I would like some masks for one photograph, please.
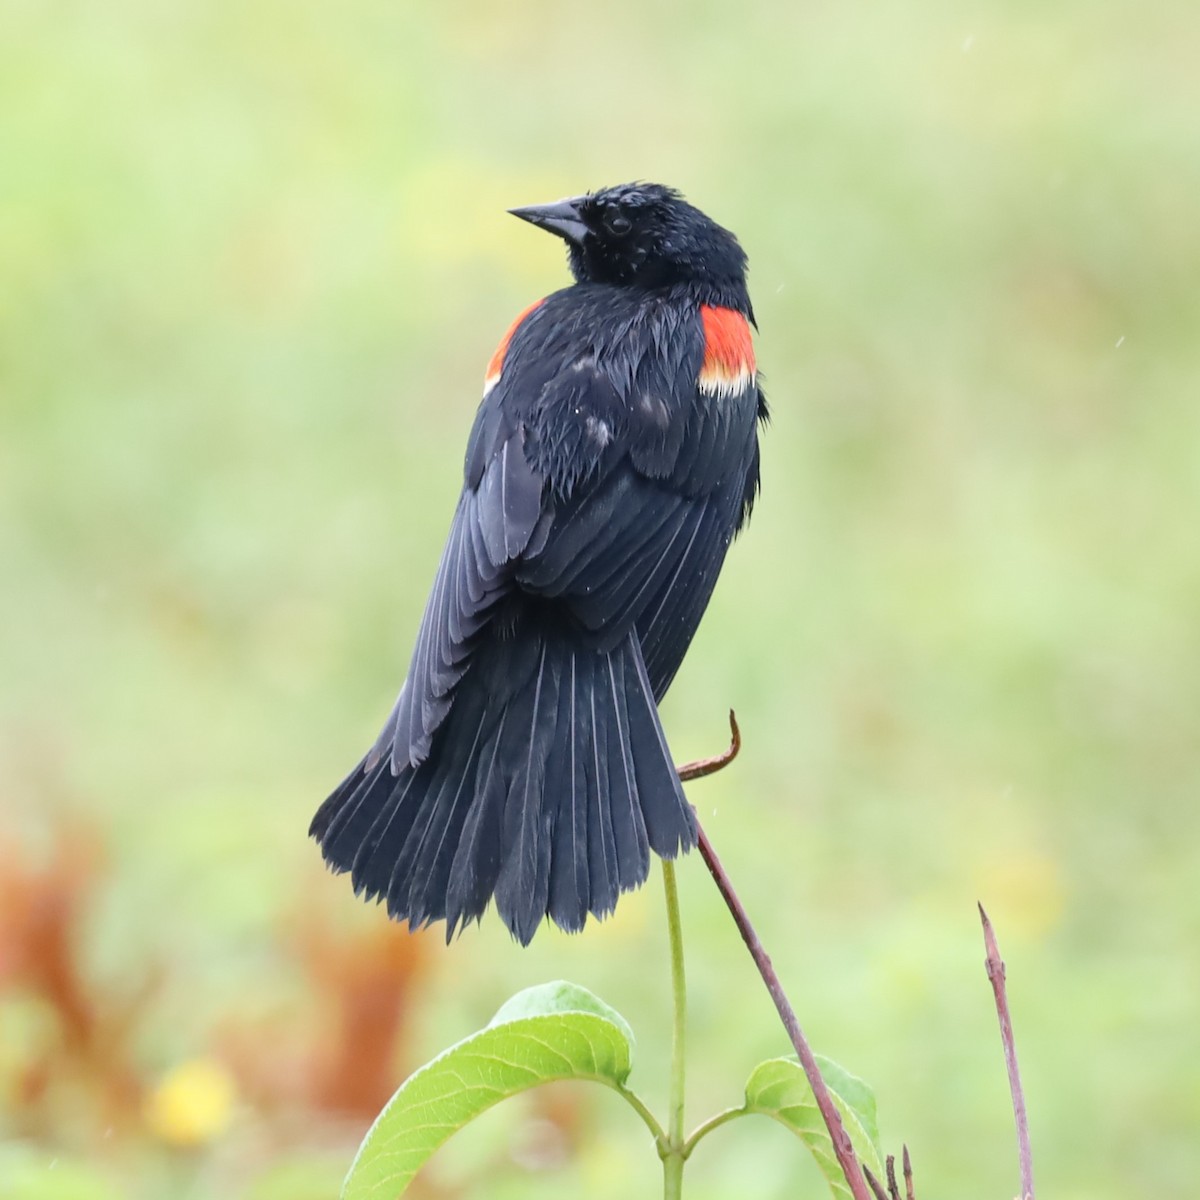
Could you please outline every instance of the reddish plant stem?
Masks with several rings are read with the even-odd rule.
[[[890,1197],[888,1192],[885,1191],[881,1183],[869,1168],[864,1163],[863,1170],[865,1176],[875,1200],[895,1200],[895,1197]]]
[[[1018,1064],[1006,990],[1006,967],[1000,955],[993,928],[983,906],[978,904],[986,950],[985,966],[994,994],[1011,1094],[1018,1142],[1022,1197],[1026,1200],[1034,1200],[1034,1189],[1031,1146],[1024,1094]]]
[[[677,773],[681,782],[687,782],[716,773],[733,762],[740,751],[742,743],[740,731],[734,710],[730,709],[729,717],[731,740],[729,748],[720,754],[704,759],[694,761],[677,768]]]
[[[766,952],[717,855],[702,828],[698,827],[698,845],[702,856],[760,973],[800,1061],[830,1135],[836,1155],[855,1200],[872,1200],[849,1137],[822,1077],[812,1052],[779,980],[769,956]]]
[[[697,822],[698,848],[758,969],[796,1052],[831,1138],[834,1150],[854,1200],[873,1200],[849,1137],[822,1077],[812,1052],[772,964],[735,890],[703,828]],[[715,773],[734,761],[741,747],[740,732],[732,709],[730,713],[731,745],[724,754],[688,764],[679,769],[679,778],[684,782]]]

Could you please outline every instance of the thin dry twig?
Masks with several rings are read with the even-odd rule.
[[[742,743],[741,735],[734,710],[730,709],[729,718],[731,734],[731,741],[727,750],[715,756],[691,762],[677,768],[677,773],[681,782],[687,782],[716,773],[732,763],[740,751]]]
[[[875,1200],[889,1200],[889,1196],[879,1181],[870,1168],[863,1164],[862,1169]]]
[[[862,1168],[854,1152],[852,1143],[821,1075],[812,1052],[779,980],[772,963],[704,830],[697,821],[698,844],[700,852],[761,975],[796,1052],[829,1133],[837,1159],[855,1200],[872,1200]],[[736,758],[741,746],[741,738],[734,711],[730,710],[731,745],[726,752],[715,757],[687,764],[678,770],[681,781],[687,781],[715,773],[727,766]]]
[[[1000,955],[993,928],[983,906],[978,904],[982,924],[986,953],[985,965],[994,994],[1010,1088],[1018,1143],[1022,1196],[1027,1200],[1034,1200],[1032,1156],[1025,1100],[1020,1075],[1006,991],[1006,967]]]
[[[895,1170],[895,1157],[892,1155],[888,1155],[886,1161],[886,1169],[888,1189],[888,1195],[891,1200],[900,1200],[897,1180]]]
[[[901,1200],[895,1166],[895,1155],[888,1155],[885,1160],[886,1174],[886,1189],[864,1163],[863,1170],[877,1200]],[[903,1146],[903,1153],[907,1200],[914,1200],[911,1166],[907,1146]]]

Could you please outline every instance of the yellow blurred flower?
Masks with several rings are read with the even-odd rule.
[[[177,1065],[164,1076],[147,1101],[146,1117],[151,1130],[165,1142],[176,1147],[193,1147],[205,1144],[220,1136],[229,1125],[236,1096],[235,1084],[230,1074],[222,1065],[210,1059],[195,1059]]]
[[[976,889],[984,906],[1002,931],[1034,940],[1039,940],[1054,930],[1062,918],[1066,904],[1066,886],[1058,862],[1049,856],[1028,853],[1000,858],[992,858],[977,865],[975,872]]]

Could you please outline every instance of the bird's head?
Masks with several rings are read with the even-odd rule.
[[[563,238],[568,244],[570,268],[577,281],[656,289],[683,284],[695,284],[705,302],[720,302],[750,312],[745,283],[746,256],[734,235],[684,200],[678,191],[656,183],[628,183],[553,203],[512,209],[510,213]]]

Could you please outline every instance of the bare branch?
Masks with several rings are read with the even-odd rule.
[[[895,1170],[895,1159],[894,1155],[888,1155],[886,1161],[886,1169],[888,1189],[888,1195],[891,1200],[900,1200],[898,1185]]]
[[[876,1200],[889,1200],[888,1194],[871,1170],[864,1163],[863,1171],[867,1181]]]
[[[702,827],[697,822],[698,844],[700,852],[758,969],[794,1047],[828,1131],[840,1166],[855,1200],[872,1200],[861,1166],[854,1152],[852,1143],[821,1075],[815,1059],[771,962],[732,884]],[[719,771],[733,761],[742,745],[735,714],[730,710],[731,745],[723,755],[689,764],[678,770],[681,780],[686,781]]]
[[[682,783],[719,772],[734,761],[741,748],[741,735],[734,710],[730,709],[729,718],[731,734],[731,742],[729,748],[721,754],[708,758],[691,762],[677,768],[677,773]]]
[[[1022,1195],[1025,1200],[1034,1200],[1032,1155],[1025,1101],[1017,1059],[1006,990],[1006,967],[1000,956],[993,928],[983,906],[978,904],[985,942],[987,974],[993,988],[1012,1100],[1018,1143]]]

